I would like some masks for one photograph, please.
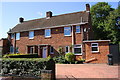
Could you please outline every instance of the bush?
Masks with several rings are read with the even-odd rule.
[[[66,55],[65,53],[65,58],[68,62],[73,63],[74,61],[74,54],[72,53],[67,53]]]
[[[20,54],[7,54],[2,57],[4,58],[39,58],[38,54],[24,54],[18,53]]]
[[[32,76],[40,76],[41,70],[52,70],[54,74],[55,72],[55,64],[53,60],[45,58],[4,58],[0,61],[2,62],[2,67],[1,71],[2,75],[9,74],[13,74],[17,76],[23,76],[27,75]]]
[[[62,55],[60,56],[54,57],[53,60],[57,63],[68,63],[66,60],[64,55]]]

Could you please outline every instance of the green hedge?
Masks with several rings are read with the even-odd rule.
[[[39,58],[38,54],[7,54],[2,57],[6,58]]]
[[[53,75],[55,75],[55,63],[52,59],[42,58],[4,58],[0,61],[2,62],[2,67],[1,71],[2,75],[10,74],[18,76],[27,76],[25,75],[29,76],[27,75],[32,76],[40,76],[41,70],[52,70]]]

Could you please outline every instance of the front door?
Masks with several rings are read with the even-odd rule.
[[[43,47],[42,54],[42,58],[46,58],[47,56],[47,48],[45,47]]]

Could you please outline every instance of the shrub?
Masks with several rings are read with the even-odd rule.
[[[17,54],[7,54],[2,57],[4,58],[39,58],[38,54],[25,54],[19,53]]]
[[[60,56],[54,57],[53,60],[57,63],[68,63],[66,60],[64,55],[62,55]]]
[[[71,63],[74,62],[74,54],[72,53],[69,53],[65,54],[65,59],[69,62]]]
[[[13,74],[17,76],[23,76],[27,75],[32,76],[40,76],[40,71],[43,70],[52,70],[54,74],[55,72],[55,64],[53,60],[45,58],[4,58],[0,61],[2,62],[2,67],[1,71],[2,75],[9,74]]]

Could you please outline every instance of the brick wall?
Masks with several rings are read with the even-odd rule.
[[[92,42],[92,43],[98,43],[99,47],[98,45],[99,49],[99,52],[95,53],[92,53],[91,50],[91,42],[90,42],[86,42],[88,43],[85,43],[85,48],[86,56],[86,60],[93,59],[91,58],[95,58],[98,59],[90,62],[91,63],[107,63],[108,59],[107,55],[109,54],[109,42]]]
[[[27,53],[27,45],[33,45],[44,44],[48,44],[54,47],[54,50],[57,50],[54,52],[58,52],[57,51],[60,45],[61,46],[63,47],[72,45],[72,36],[64,36],[64,27],[60,27],[58,28],[52,28],[51,31],[51,37],[47,38],[44,37],[44,29],[39,30],[35,30],[34,33],[35,37],[34,35],[34,39],[29,39],[29,37],[28,39],[29,33],[28,31],[24,32],[21,32],[20,35],[20,37],[21,35],[20,40],[16,40],[16,47],[19,47],[19,52],[22,53]],[[81,34],[83,33],[75,33],[75,27],[74,25],[75,40],[75,44],[81,44],[82,43]],[[86,25],[82,25],[82,27],[87,26],[88,26],[87,23]],[[11,41],[13,45],[14,42],[14,39]]]

